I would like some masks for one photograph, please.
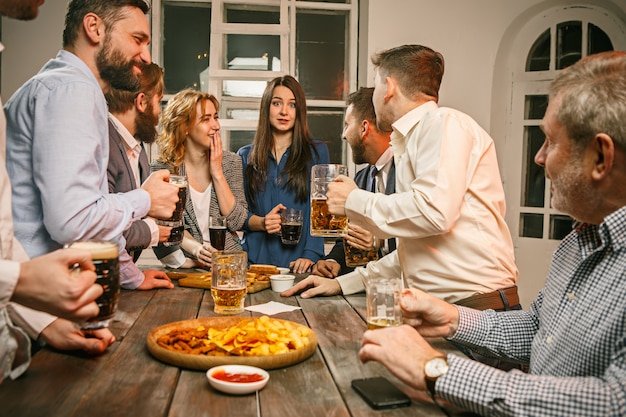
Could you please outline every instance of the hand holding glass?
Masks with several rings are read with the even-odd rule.
[[[102,295],[95,300],[100,310],[98,315],[79,325],[83,329],[96,329],[103,328],[108,326],[116,311],[120,292],[119,252],[117,243],[106,241],[77,241],[65,246],[67,247],[86,250],[91,252],[92,260],[95,267],[96,277],[96,283],[102,286],[104,291]]]
[[[185,176],[170,175],[170,183],[179,187],[178,195],[179,199],[176,205],[176,207],[171,217],[165,220],[157,219],[156,220],[157,225],[171,227],[170,235],[167,241],[162,244],[165,246],[169,246],[182,243],[184,231],[184,222],[183,215],[186,203],[187,191],[188,184],[187,179]]]
[[[326,199],[327,185],[340,175],[347,175],[348,171],[347,167],[343,165],[333,164],[321,164],[312,166],[311,177],[311,188],[310,192],[311,208],[311,214],[310,227],[312,236],[335,237],[344,235],[347,229],[348,220],[346,216],[336,216],[331,214],[328,209]]]

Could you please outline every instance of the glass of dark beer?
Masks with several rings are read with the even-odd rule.
[[[281,242],[286,245],[297,245],[299,242],[301,237],[303,221],[303,211],[298,209],[290,208],[281,211]]]
[[[222,251],[225,249],[226,231],[227,233],[226,218],[223,216],[209,216],[209,233],[210,243],[212,247],[218,250]]]
[[[170,175],[169,183],[170,183],[179,187],[178,195],[179,199],[176,205],[176,207],[172,215],[169,219],[161,220],[163,219],[156,219],[156,224],[163,226],[172,227],[168,241],[163,243],[164,246],[169,246],[179,244],[182,242],[184,231],[184,222],[183,215],[187,198],[187,189],[188,185],[187,178],[184,176]]]
[[[103,294],[95,301],[100,309],[99,314],[85,322],[80,324],[81,329],[98,329],[108,326],[116,311],[119,299],[120,289],[119,256],[118,244],[114,242],[106,241],[87,240],[74,242],[65,246],[68,247],[90,251],[97,276],[96,283],[102,286],[104,290]]]

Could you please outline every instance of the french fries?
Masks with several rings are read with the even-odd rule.
[[[164,348],[182,353],[221,356],[231,355],[236,356],[262,356],[286,353],[301,348],[310,343],[309,337],[311,330],[307,327],[298,325],[290,322],[273,319],[267,316],[263,316],[253,319],[243,319],[235,325],[224,329],[206,328],[202,325],[197,328],[175,329],[157,339],[157,344]]]

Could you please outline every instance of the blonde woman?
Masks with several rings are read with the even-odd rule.
[[[165,266],[172,268],[206,267],[211,264],[212,253],[216,251],[209,243],[209,216],[225,216],[227,228],[225,250],[242,250],[241,242],[236,232],[241,229],[247,219],[248,209],[243,187],[242,166],[241,158],[234,153],[223,149],[220,133],[220,126],[218,114],[219,103],[213,95],[190,89],[179,91],[169,102],[161,115],[161,130],[156,140],[160,150],[159,158],[151,165],[151,170],[169,169],[172,174],[186,176],[189,184],[184,215],[184,236],[181,245],[166,246],[159,244],[153,251]]]

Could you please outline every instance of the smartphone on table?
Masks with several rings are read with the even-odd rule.
[[[411,404],[411,399],[397,387],[384,377],[373,377],[353,380],[351,384],[353,389],[374,409],[384,409],[408,406]]]

